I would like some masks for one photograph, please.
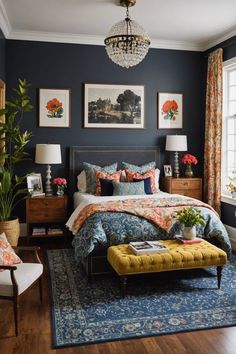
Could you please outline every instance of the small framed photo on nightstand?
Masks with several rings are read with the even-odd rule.
[[[164,165],[164,173],[165,177],[172,177],[172,166],[170,165]]]
[[[40,195],[44,195],[43,191],[42,182],[41,174],[39,173],[32,173],[27,176],[27,187],[29,194],[31,194],[33,196]]]

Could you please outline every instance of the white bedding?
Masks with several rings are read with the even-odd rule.
[[[159,193],[148,195],[139,195],[117,196],[98,196],[92,195],[87,193],[75,192],[73,197],[74,199],[74,206],[75,210],[74,210],[66,224],[67,227],[71,230],[74,221],[80,211],[85,207],[90,204],[94,204],[109,201],[119,200],[134,199],[140,199],[147,198],[145,199],[154,198],[167,198],[171,196],[176,196],[173,194],[166,193],[160,191]]]

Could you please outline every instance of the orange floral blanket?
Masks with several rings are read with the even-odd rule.
[[[155,198],[147,199],[143,198],[139,199],[130,199],[118,201],[109,201],[107,202],[90,204],[83,208],[79,213],[73,224],[72,229],[73,233],[77,233],[80,229],[87,218],[96,213],[103,212],[119,212],[132,214],[146,219],[156,225],[167,231],[169,231],[172,226],[173,222],[173,215],[184,207],[192,206],[199,207],[205,207],[215,211],[211,206],[200,201],[178,197],[174,197],[172,198],[161,198],[163,199]]]

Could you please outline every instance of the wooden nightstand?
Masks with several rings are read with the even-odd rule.
[[[66,232],[65,224],[67,220],[67,209],[68,197],[65,195],[60,197],[56,196],[28,197],[26,199],[26,214],[27,232],[28,244],[31,238],[44,237],[65,236]],[[45,228],[46,232],[40,232],[38,228]],[[57,229],[61,229],[62,231],[57,232],[56,228]],[[54,229],[54,232],[51,230]]]
[[[173,194],[179,194],[191,197],[197,199],[202,200],[202,178],[179,178],[165,177],[163,181],[163,191]]]

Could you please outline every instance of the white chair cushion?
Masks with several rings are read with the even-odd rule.
[[[39,263],[23,263],[15,265],[18,269],[14,271],[15,278],[18,286],[18,295],[19,295],[25,291],[32,283],[40,277],[43,272],[43,265]],[[0,296],[13,296],[13,288],[9,270],[4,270],[6,271],[0,272]]]

